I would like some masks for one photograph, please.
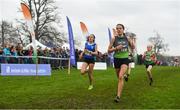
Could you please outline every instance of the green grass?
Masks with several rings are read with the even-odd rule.
[[[137,66],[134,70],[133,68],[129,81],[125,83],[120,103],[114,103],[113,100],[115,96],[117,87],[117,79],[113,68],[109,68],[105,71],[94,71],[94,78],[95,82],[94,89],[88,92],[88,79],[87,75],[83,76],[80,75],[79,70],[72,69],[70,75],[67,74],[67,70],[56,70],[52,72],[52,76],[48,77],[39,77],[37,78],[29,76],[5,76],[0,76],[0,108],[2,109],[7,108],[5,109],[17,108],[15,109],[26,108],[81,108],[118,108],[125,109],[138,108],[136,109],[152,108],[175,109],[180,108],[180,68],[176,67],[157,67],[157,66],[153,68],[153,75],[154,81],[153,86],[149,86],[144,66]]]

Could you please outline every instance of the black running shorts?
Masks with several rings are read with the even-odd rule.
[[[84,62],[86,62],[88,64],[95,64],[95,60],[94,59],[90,59],[84,58]]]
[[[128,58],[114,58],[114,67],[117,68],[121,68],[121,65],[125,64],[125,65],[129,66],[128,65],[130,62]]]

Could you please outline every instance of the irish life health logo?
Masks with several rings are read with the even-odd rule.
[[[7,74],[11,72],[11,70],[10,66],[7,66],[6,68],[6,72]]]

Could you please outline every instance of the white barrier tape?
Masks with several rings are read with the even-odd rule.
[[[13,58],[36,58],[36,56],[6,56],[0,55],[0,57]],[[69,58],[61,58],[51,57],[37,56],[37,58],[51,59],[64,60],[69,60]]]
[[[69,60],[69,58],[62,58],[50,57],[38,56],[38,58],[50,59],[54,59],[63,60]]]

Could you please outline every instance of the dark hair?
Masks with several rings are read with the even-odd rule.
[[[123,24],[122,24],[117,24],[116,26],[120,25],[120,27],[121,25],[124,31],[125,28]]]
[[[92,35],[94,38],[93,42],[95,42],[95,35],[94,34],[89,34],[87,37],[87,42],[89,40],[89,36],[91,36]]]

